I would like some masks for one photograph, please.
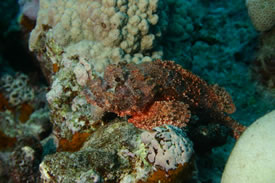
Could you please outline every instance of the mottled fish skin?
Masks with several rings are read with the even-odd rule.
[[[209,121],[220,123],[232,129],[232,135],[237,139],[245,128],[227,115],[235,112],[235,106],[230,95],[222,88],[217,85],[210,85],[204,80],[172,61],[165,61],[157,60],[153,62],[147,62],[139,64],[122,62],[118,64],[111,64],[105,70],[104,77],[99,77],[95,79],[89,80],[87,88],[90,94],[86,94],[87,101],[92,104],[100,107],[109,112],[113,112],[120,116],[130,116],[129,122],[131,122],[140,128],[147,129],[151,129],[166,123],[180,127],[185,126],[190,118],[190,112],[199,116],[209,118]],[[177,114],[169,107],[160,107],[160,101],[164,101],[162,104],[168,106],[172,106],[173,101],[182,103],[182,105],[177,104],[178,110],[184,109],[182,113]],[[162,110],[166,114],[162,114],[166,122],[160,121],[161,117],[156,110],[157,108]],[[182,120],[183,125],[177,121]],[[157,102],[158,108],[155,107]],[[184,108],[179,106],[185,106]]]

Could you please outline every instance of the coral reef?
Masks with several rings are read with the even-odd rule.
[[[55,134],[59,139],[68,142],[72,142],[75,135],[90,133],[96,129],[100,123],[99,120],[103,115],[104,111],[100,107],[88,105],[81,91],[83,86],[87,84],[88,78],[93,78],[103,74],[105,67],[111,63],[117,63],[124,60],[138,63],[162,57],[159,47],[163,45],[168,50],[172,49],[170,58],[176,57],[177,61],[187,59],[180,59],[182,53],[191,53],[195,56],[195,50],[203,50],[202,47],[208,47],[213,44],[212,55],[218,55],[215,53],[223,53],[227,56],[222,61],[232,57],[223,51],[220,45],[215,47],[215,43],[219,43],[223,46],[224,38],[228,41],[232,39],[223,35],[225,31],[231,30],[229,26],[241,26],[244,30],[247,26],[237,22],[236,25],[229,25],[216,37],[200,26],[202,16],[199,12],[192,11],[192,6],[197,5],[197,1],[180,2],[178,1],[167,1],[150,2],[147,8],[152,8],[152,2],[156,7],[156,12],[147,11],[148,15],[143,17],[141,23],[145,18],[149,23],[149,30],[148,35],[154,35],[156,42],[164,44],[151,44],[150,49],[143,49],[139,46],[135,49],[135,45],[141,45],[143,35],[138,33],[130,50],[122,46],[124,41],[128,42],[132,34],[131,28],[133,22],[140,12],[140,6],[130,4],[133,2],[126,2],[128,10],[123,12],[119,3],[109,4],[105,1],[93,3],[87,1],[66,3],[60,0],[50,4],[45,0],[40,5],[40,12],[38,16],[37,25],[32,34],[30,41],[30,47],[37,55],[45,74],[52,85],[47,97],[51,110],[51,118],[53,122]],[[112,14],[106,14],[105,9],[111,10],[115,7],[120,9],[115,9],[119,14],[124,13],[128,15],[125,21],[120,20],[122,26],[115,29],[123,30],[121,40],[108,43],[109,37],[113,31],[111,24],[99,22],[106,16],[115,16]],[[134,115],[129,121],[139,124],[145,119],[159,121],[155,115],[143,115],[142,116]],[[178,45],[178,42],[174,43],[173,35],[179,35],[181,41],[186,40],[187,44],[181,44],[184,48],[174,49],[173,46],[166,45],[166,40],[174,45]],[[223,15],[216,19],[215,16],[220,12],[213,12],[204,23],[209,27],[215,21],[223,19]],[[197,56],[194,65],[201,65],[211,58],[203,56]],[[102,12],[98,19],[94,20],[94,15],[99,15],[94,10],[92,15],[87,13],[96,8],[100,12]],[[185,120],[185,123],[181,123],[182,126],[190,120],[187,108],[185,119],[182,114],[180,120]],[[150,18],[154,15],[158,16],[158,20],[156,24],[150,23]],[[236,50],[243,48],[247,43],[245,38],[244,43],[236,44]],[[197,43],[195,49],[186,50],[191,42]],[[213,33],[222,22],[217,22],[212,28]],[[130,14],[130,9],[136,6],[135,15]],[[199,37],[192,35],[200,27]],[[95,31],[95,27],[102,29],[100,32]],[[127,36],[124,37],[124,31],[127,27]],[[91,29],[87,28],[93,24],[97,25]],[[212,60],[217,60],[222,56],[219,55]],[[75,11],[67,10],[69,6]],[[240,30],[239,36],[245,31]],[[244,36],[248,39],[250,34]],[[80,18],[80,13],[85,15]],[[168,51],[166,51],[166,56],[169,56]],[[83,11],[83,7],[88,7]],[[191,40],[193,36],[196,40]],[[181,50],[179,54],[176,50]],[[177,34],[174,31],[179,30]],[[151,108],[152,111],[157,108]],[[169,118],[165,123],[169,122]],[[81,144],[77,144],[77,148]],[[179,27],[180,29],[172,28]],[[165,41],[161,42],[163,38]]]
[[[231,65],[241,59],[245,62],[249,57],[249,52],[253,45],[256,34],[255,30],[249,21],[246,12],[247,11],[243,2],[244,1],[234,0],[234,3],[226,1],[202,1],[192,0],[188,1],[180,0],[172,0],[168,2],[170,11],[169,18],[172,17],[169,21],[168,27],[172,29],[168,31],[163,42],[164,48],[164,59],[173,60],[180,64],[184,67],[201,76],[205,79],[218,82],[223,75],[222,69],[226,69],[226,71],[230,73],[230,65]],[[182,30],[181,34],[174,34],[178,30]],[[193,10],[195,6],[196,11]]]
[[[158,127],[154,128],[153,132],[148,132],[146,131],[141,134],[141,141],[145,144],[148,149],[148,153],[147,158],[149,163],[153,164],[154,168],[156,169],[145,182],[153,183],[162,182],[185,182],[191,179],[194,174],[195,167],[193,163],[192,156],[194,155],[192,142],[188,138],[185,132],[178,128],[170,125],[166,125],[162,127]]]
[[[40,181],[39,165],[42,159],[42,152],[43,150],[39,140],[35,137],[31,136],[21,136],[17,141],[15,147],[12,151],[8,152],[0,151],[0,182],[11,183],[15,183],[28,182],[32,183]]]
[[[261,31],[259,38],[260,40],[255,60],[252,66],[252,76],[271,92],[272,95],[274,95],[275,85],[275,45],[275,26],[274,28],[275,22],[275,2],[271,0],[247,0],[246,3],[248,10],[249,15],[252,21],[255,28],[259,31]]]
[[[51,155],[46,156],[42,163],[40,165],[40,169],[42,182],[80,182],[85,180],[92,183],[99,182],[103,182],[103,179],[98,172],[98,169],[102,173],[106,172],[106,173],[111,171],[117,173],[112,169],[116,168],[115,163],[118,157],[112,152],[104,151],[96,149],[89,149],[84,151],[79,151],[73,154],[66,152],[62,152]]]
[[[0,149],[3,150],[13,148],[17,139],[25,136],[29,136],[31,135],[41,140],[48,136],[51,133],[52,127],[51,123],[49,122],[48,113],[49,115],[48,110],[43,109],[33,112],[32,114],[28,120],[24,123],[20,122],[10,111],[0,112],[0,118],[1,122],[0,127],[0,140],[1,138]]]
[[[58,58],[53,58],[53,56],[60,56],[69,47],[73,46],[74,48],[78,47],[85,52],[82,56],[90,61],[91,64],[95,66],[94,72],[100,72],[105,65],[116,62],[121,59],[128,60],[132,58],[137,61],[142,60],[152,60],[151,55],[154,58],[161,58],[160,48],[156,48],[157,42],[165,28],[166,21],[165,7],[165,1],[122,1],[115,2],[103,1],[91,2],[87,0],[79,2],[63,0],[54,1],[42,0],[40,3],[40,8],[35,29],[32,31],[29,43],[30,45],[30,50],[37,52],[42,67],[47,77],[52,74],[51,65],[56,64],[60,67],[63,66],[58,62]],[[47,54],[43,53],[46,48]]]
[[[156,101],[179,101],[189,105],[191,113],[200,116],[203,120],[215,122],[223,124],[231,128],[233,132],[233,136],[237,139],[245,128],[224,114],[226,113],[230,114],[235,111],[235,107],[229,94],[224,89],[217,86],[208,84],[197,76],[171,61],[164,61],[159,60],[152,62],[147,62],[139,64],[129,63],[121,63],[117,65],[111,65],[107,67],[103,78],[96,78],[88,81],[88,88],[84,93],[89,103],[97,105],[107,111],[116,113],[120,116],[130,116],[135,119],[128,119],[143,128],[154,127],[159,124],[151,116],[151,121],[142,125],[137,123],[150,116],[154,107]],[[180,127],[187,126],[184,124],[186,116],[190,116],[189,112],[184,105],[183,112],[173,116],[171,114],[175,113],[171,107],[166,107],[168,111],[166,116],[170,116],[169,123]],[[161,107],[156,108],[163,108],[168,104],[164,102]],[[179,102],[173,105],[178,106]],[[180,123],[177,121],[184,119]],[[145,115],[144,117],[139,117]]]
[[[9,93],[1,89],[0,98],[0,111],[5,125],[1,124],[0,135],[6,153],[0,153],[0,182],[8,176],[1,168],[9,165],[9,158],[2,162],[3,156],[17,149],[12,162],[16,162],[28,152],[32,153],[33,146],[16,148],[20,136],[33,135],[40,140],[47,136],[50,130],[41,132],[46,126],[40,125],[38,121],[47,121],[50,113],[54,131],[51,137],[41,144],[49,150],[43,150],[44,159],[40,166],[43,182],[160,182],[184,182],[193,175],[195,158],[200,168],[198,182],[209,182],[218,183],[226,157],[234,140],[227,135],[233,131],[236,138],[244,128],[228,116],[235,111],[235,107],[227,91],[232,95],[238,110],[233,117],[244,124],[248,124],[255,117],[268,109],[272,108],[255,89],[247,74],[247,69],[256,41],[256,33],[248,20],[243,0],[223,1],[185,0],[142,0],[138,1],[126,0],[79,1],[67,0],[42,0],[36,26],[31,35],[30,48],[36,55],[48,82],[51,86],[47,95],[50,111],[38,105],[38,98],[46,93],[38,91],[26,82],[26,90],[34,94],[33,99],[27,99],[17,105],[9,105]],[[36,19],[32,14],[37,6],[37,0],[20,0],[24,7],[31,7],[25,17]],[[162,58],[174,60],[190,70],[195,74],[190,73],[176,64],[166,62],[140,63]],[[190,146],[192,140],[196,154],[186,161],[183,151]],[[272,73],[272,60],[264,56],[263,66],[268,64],[268,74]],[[16,45],[9,36],[2,45]],[[22,175],[22,170],[16,166],[14,175]],[[10,51],[7,55],[15,55],[16,49],[7,47]],[[26,161],[23,167],[32,167],[32,161]],[[33,25],[26,21],[20,21],[31,29]],[[208,83],[217,83],[221,86],[225,86],[226,90],[214,85]],[[31,168],[26,168],[25,178],[29,175]],[[212,149],[225,143],[229,146]],[[163,154],[169,161],[160,161]],[[36,162],[34,171],[36,176],[38,168]],[[2,55],[0,55],[0,63],[2,67]],[[199,78],[196,75],[206,80],[207,83]],[[20,63],[16,61],[17,68]]]
[[[266,88],[271,92],[274,97],[275,89],[275,28],[274,28],[267,32],[263,32],[260,37],[260,43],[255,60],[252,67],[253,73],[253,77],[258,81]]]
[[[14,76],[6,74],[1,77],[0,80],[1,85],[0,88],[0,121],[1,119],[0,128],[0,138],[1,142],[0,145],[0,149],[10,151],[14,148],[16,148],[16,140],[26,136],[35,136],[36,138],[41,140],[45,138],[50,134],[52,130],[52,126],[49,120],[49,111],[46,102],[46,88],[43,86],[34,86],[30,84],[28,76],[22,73],[16,73]]]
[[[255,28],[262,32],[259,36],[259,42],[258,49],[256,55],[255,60],[252,66],[252,75],[255,79],[261,83],[260,88],[263,86],[269,90],[274,97],[275,83],[275,69],[274,71],[275,63],[275,33],[275,29],[274,25],[275,19],[275,2],[267,0],[247,0],[246,3],[250,17],[253,23]]]
[[[40,142],[52,133],[52,125],[49,120],[49,110],[46,101],[46,87],[41,85],[36,85],[30,82],[30,78],[26,75],[18,72],[18,73],[2,75],[0,79],[0,122],[0,158],[1,164],[7,168],[6,172],[1,172],[0,177],[1,181],[18,183],[25,182],[36,182],[40,179],[39,166],[42,159],[43,151],[42,146]]]
[[[10,161],[9,173],[14,183],[29,182],[37,182],[40,178],[39,168],[38,168],[40,163],[42,159],[42,147],[38,139],[31,137],[24,137],[24,138],[17,141],[16,147],[12,153],[10,159],[11,163]]]
[[[48,0],[41,0],[36,27],[32,32],[30,37],[29,44],[30,50],[36,54],[43,72],[48,81],[51,85],[51,89],[47,96],[50,108],[52,112],[51,117],[56,135],[60,139],[64,139],[71,141],[75,133],[90,133],[95,130],[98,125],[98,121],[102,116],[102,110],[98,107],[87,104],[84,96],[81,94],[82,86],[86,86],[87,78],[94,77],[98,75],[102,75],[103,71],[108,64],[117,63],[122,60],[130,62],[131,61],[138,63],[145,61],[150,61],[157,58],[161,58],[162,53],[159,42],[161,38],[162,34],[166,30],[167,22],[165,1],[115,1],[111,2],[107,1],[99,1],[95,2],[85,1],[70,1],[58,0],[53,2]]]
[[[194,170],[194,163],[191,158],[193,154],[192,142],[187,137],[185,132],[178,128],[171,126],[160,127],[155,129],[155,132],[150,132],[142,131],[126,121],[116,120],[102,127],[92,134],[84,145],[79,151],[71,153],[69,152],[60,152],[46,156],[40,166],[42,182],[99,182],[118,182],[125,183],[129,182],[133,183],[142,182],[156,183],[160,180],[165,183],[180,182],[190,179]],[[161,164],[162,152],[166,155],[167,161],[172,161],[167,163],[165,159]],[[155,159],[153,156],[153,148],[157,148],[156,150]],[[173,156],[175,152],[177,152],[177,156]]]
[[[247,5],[249,15],[256,29],[260,31],[266,31],[271,29],[275,24],[275,2],[272,0],[246,0],[246,7]]]
[[[104,114],[104,111],[100,108],[96,106],[92,106],[88,104],[84,97],[81,93],[82,87],[78,84],[74,75],[72,75],[73,71],[71,66],[67,65],[69,66],[56,73],[56,77],[59,78],[55,80],[52,85],[52,89],[47,93],[47,100],[49,104],[51,111],[51,120],[53,124],[53,128],[57,137],[64,142],[72,141],[74,134],[79,133],[77,134],[89,133],[93,132],[101,124],[99,120],[100,120]],[[75,147],[79,147],[79,145],[75,144]],[[80,141],[74,141],[77,143]]]
[[[31,50],[36,49],[39,44],[41,35],[45,34],[43,28],[43,26],[47,25],[53,33],[53,38],[60,46],[65,47],[69,44],[75,43],[84,40],[98,41],[102,42],[104,46],[111,47],[117,46],[119,47],[128,53],[135,52],[138,50],[147,50],[152,48],[155,37],[150,30],[150,26],[157,24],[159,19],[158,9],[160,8],[160,2],[156,1],[142,1],[138,2],[130,1],[120,1],[116,2],[102,1],[95,2],[85,1],[79,2],[59,0],[54,2],[43,0],[40,3],[40,9],[36,27],[33,31],[30,41],[30,46]]]
[[[1,77],[0,84],[0,89],[3,93],[5,97],[6,98],[7,98],[9,103],[11,106],[15,106],[28,102],[32,101],[34,98],[34,92],[32,88],[30,87],[28,78],[25,74],[21,73],[17,73],[13,78],[11,75],[5,75]]]

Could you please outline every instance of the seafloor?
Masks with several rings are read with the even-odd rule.
[[[161,43],[164,49],[164,59],[173,60],[187,69],[191,71],[210,83],[216,83],[225,88],[231,95],[236,106],[237,110],[232,116],[236,120],[245,125],[249,125],[258,118],[262,116],[275,108],[275,98],[271,92],[263,87],[257,78],[252,76],[252,70],[253,64],[259,43],[259,34],[254,28],[248,16],[244,0],[199,0],[197,1],[189,1],[192,5],[188,10],[188,19],[178,20],[176,16],[169,24],[169,29],[167,35],[164,35],[165,39]],[[29,53],[23,36],[17,21],[17,16],[19,9],[16,0],[6,0],[0,2],[0,77],[6,73],[13,74],[16,72],[22,72],[29,76],[36,78],[34,82],[46,84],[38,65],[33,62],[33,58]],[[234,138],[228,137],[226,144],[220,147],[214,148],[211,152],[204,154],[199,154],[197,164],[199,171],[198,182],[203,183],[219,183],[226,161],[235,142]],[[176,24],[188,24],[194,28],[191,32],[188,29],[188,25],[186,25],[186,29],[175,29]],[[175,12],[181,6],[184,6],[184,0],[179,0],[178,7],[174,7]]]

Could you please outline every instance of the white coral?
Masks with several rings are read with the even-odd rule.
[[[159,15],[157,10],[160,5],[160,0],[151,1],[145,0],[138,1],[128,0],[111,0],[93,1],[93,2],[86,0],[81,1],[69,0],[41,0],[39,13],[38,14],[37,24],[30,37],[30,49],[33,51],[39,49],[41,45],[42,38],[41,36],[46,34],[46,37],[50,37],[47,35],[48,27],[53,32],[52,37],[60,46],[65,47],[83,40],[96,41],[101,43],[106,47],[118,47],[130,54],[136,52],[141,52],[152,48],[155,38],[154,33],[149,31],[149,27],[156,26],[159,20]],[[141,46],[141,40],[148,40],[145,47]],[[126,42],[124,46],[120,46],[122,42]]]

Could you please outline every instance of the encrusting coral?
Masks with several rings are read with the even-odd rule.
[[[138,64],[130,63],[122,63],[110,65],[106,68],[103,78],[99,77],[88,81],[87,89],[83,92],[86,97],[88,102],[94,105],[97,105],[107,111],[115,113],[120,116],[130,116],[129,122],[133,123],[140,128],[149,129],[163,125],[163,121],[158,119],[164,117],[164,121],[169,124],[181,127],[185,126],[190,116],[187,106],[189,106],[191,113],[196,115],[205,120],[220,123],[232,129],[234,138],[238,138],[245,128],[224,113],[230,114],[235,111],[235,107],[229,94],[224,89],[217,86],[208,84],[197,76],[171,61],[167,61],[155,60],[157,61]],[[164,115],[153,111],[157,108],[164,112]],[[177,110],[183,110],[179,113],[175,112]],[[175,106],[176,110],[175,109],[171,106]],[[159,114],[163,116],[158,117]]]

